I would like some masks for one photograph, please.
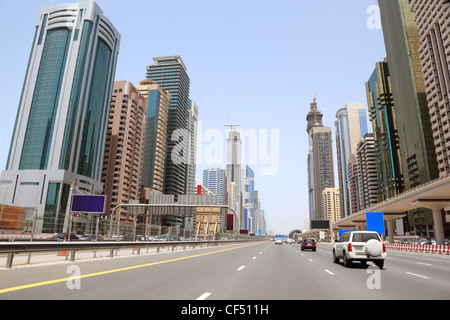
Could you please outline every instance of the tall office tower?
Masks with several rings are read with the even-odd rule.
[[[376,67],[372,75],[366,85],[366,90],[368,103],[368,107],[373,128],[376,153],[378,176],[378,198],[379,202],[393,197],[404,191],[403,173],[402,168],[397,125],[394,104],[390,82],[389,70],[386,58],[385,61],[376,63]]]
[[[164,194],[174,194],[176,200],[178,195],[185,194],[186,190],[186,164],[189,135],[187,130],[188,126],[189,110],[189,102],[190,80],[186,72],[187,69],[180,56],[168,56],[164,57],[153,58],[155,64],[147,66],[146,78],[154,81],[159,84],[161,88],[165,89],[170,92],[171,96],[168,119],[168,130],[165,165],[164,190]]]
[[[434,145],[437,158],[437,164],[440,177],[447,177],[450,173],[450,102],[449,104],[450,86],[449,61],[450,61],[450,44],[447,40],[450,35],[450,2],[442,0],[411,0],[410,5],[412,10],[415,14],[415,20],[417,24],[420,43],[418,51],[422,69],[431,123]]]
[[[410,9],[409,0],[379,0],[380,10],[389,68],[390,78],[394,100],[400,150],[402,161],[405,189],[413,188],[439,177],[436,155],[424,82],[419,56],[419,49],[420,43],[417,25],[414,20],[414,14]]]
[[[242,204],[241,199],[241,155],[242,143],[240,137],[240,132],[230,130],[228,134],[227,145],[227,171],[230,183],[235,183],[230,193],[230,204],[234,205],[238,219],[237,224],[238,227],[243,227],[244,219],[241,212],[241,208]]]
[[[187,158],[186,165],[186,183],[185,194],[195,194],[195,187],[196,165],[197,139],[198,115],[198,107],[196,103],[192,100],[190,100],[189,107],[188,128],[187,126],[188,134]]]
[[[309,139],[308,170],[308,175],[310,218],[313,220],[317,219],[320,220],[324,218],[322,212],[322,191],[326,188],[334,188],[334,170],[332,145],[331,128],[322,126],[322,114],[317,108],[317,104],[315,101],[310,105],[311,109],[306,118],[308,124],[307,129]]]
[[[254,221],[255,228],[255,235],[261,235],[262,229],[262,224],[261,213],[260,208],[261,210],[261,205],[260,201],[259,194],[258,190],[254,190],[254,202],[255,222]]]
[[[255,224],[256,220],[255,213],[255,201],[254,196],[255,188],[254,175],[254,171],[247,165],[242,170],[242,193],[243,207],[244,225],[242,229],[246,230],[250,233],[255,233]]]
[[[323,216],[324,220],[331,220],[333,222],[337,221],[341,219],[340,194],[339,189],[333,188],[326,188],[322,191],[322,195]]]
[[[148,203],[151,190],[163,192],[164,175],[167,135],[167,131],[168,113],[171,96],[167,90],[161,88],[156,82],[149,80],[144,80],[137,86],[137,90],[146,98],[147,102],[146,111],[145,134],[144,152],[142,168],[141,191],[141,201]]]
[[[214,194],[219,196],[219,200],[220,204],[224,205],[228,205],[228,189],[227,191],[228,177],[226,169],[215,168],[211,168],[203,171],[203,182],[202,186],[210,191]],[[221,229],[226,229],[226,218],[227,210],[222,208],[221,215]]]
[[[143,154],[145,127],[145,121],[147,110],[147,100],[137,89],[133,84],[127,81],[115,81],[113,90],[106,142],[102,181],[104,193],[107,197],[105,213],[109,214],[113,208],[120,204],[126,204],[133,200],[139,200],[140,194],[141,178]],[[126,221],[129,219],[126,209],[122,208],[120,212],[116,214],[116,220],[120,218]]]
[[[342,218],[351,215],[350,193],[348,177],[348,162],[351,155],[356,153],[356,148],[359,141],[368,131],[366,115],[366,108],[364,103],[349,103],[343,108],[338,110],[336,114],[335,128],[336,136],[336,149],[338,169],[339,188],[341,199],[341,212]]]
[[[316,100],[310,104],[310,110],[306,117],[307,125],[306,130],[308,134],[309,144],[307,159],[308,181],[308,191],[309,211],[309,215],[310,219],[317,219],[315,195],[314,174],[313,153],[311,135],[311,131],[313,127],[319,126],[323,126],[322,122],[323,114],[318,110]]]
[[[368,208],[374,205],[378,202],[378,185],[377,162],[376,157],[374,137],[373,133],[367,133],[360,141],[357,146],[357,156],[361,170],[359,172],[359,188],[360,210]]]
[[[348,173],[350,202],[351,208],[351,214],[358,212],[360,209],[360,195],[359,191],[360,177],[360,171],[366,170],[362,166],[360,169],[359,160],[356,154],[352,154],[349,159],[348,164]]]
[[[78,3],[44,7],[40,10],[35,29],[35,33],[19,105],[6,167],[1,176],[1,184],[8,186],[6,203],[18,206],[37,208],[39,217],[44,216],[44,225],[39,218],[36,226],[36,232],[61,232],[61,222],[64,218],[71,184],[75,181],[77,188],[89,193],[100,194],[103,188],[101,179],[109,110],[120,40],[120,35],[93,0]]]

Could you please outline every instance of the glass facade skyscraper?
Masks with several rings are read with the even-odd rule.
[[[378,201],[380,202],[393,197],[404,191],[403,173],[402,169],[395,109],[389,78],[389,70],[386,58],[385,61],[377,63],[373,73],[366,85],[369,112],[373,127],[378,177]]]
[[[101,179],[107,126],[111,95],[120,41],[120,35],[93,0],[69,4],[44,7],[40,10],[19,105],[8,156],[6,170],[2,172],[1,183],[10,186],[6,202],[13,205],[37,208],[39,214],[44,214],[46,218],[43,225],[37,225],[38,231],[57,232],[59,215],[65,212],[70,184],[76,182],[77,187],[89,193],[102,193]]]
[[[357,150],[357,144],[364,136],[368,131],[366,115],[366,108],[364,103],[348,103],[345,107],[337,111],[335,124],[336,140],[336,148],[338,171],[339,186],[341,201],[341,216],[344,217],[351,214],[350,191],[348,176],[348,164],[351,156],[356,154]]]
[[[164,185],[164,193],[167,194],[181,195],[186,193],[186,167],[189,135],[188,134],[189,102],[190,80],[186,72],[186,68],[180,56],[169,56],[163,57],[153,58],[155,64],[147,66],[146,78],[154,81],[160,85],[160,87],[170,92],[171,98],[169,107],[166,155]]]
[[[215,168],[211,168],[203,171],[203,181],[202,185],[214,194],[219,196],[219,200],[220,204],[224,205],[228,205],[228,195],[227,188],[228,178],[226,169]],[[227,209],[221,209],[221,229],[226,229],[226,219]]]

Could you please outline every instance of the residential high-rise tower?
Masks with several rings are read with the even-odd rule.
[[[119,204],[126,204],[133,200],[139,200],[140,195],[142,164],[144,149],[145,125],[145,121],[147,109],[147,100],[130,81],[116,81],[114,85],[109,118],[104,161],[102,181],[104,184],[104,194],[107,195],[106,210],[107,215]],[[127,210],[123,208],[116,213],[115,219],[121,218],[128,220],[128,216],[121,216],[127,213]]]

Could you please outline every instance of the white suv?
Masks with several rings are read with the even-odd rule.
[[[333,246],[333,262],[338,263],[342,257],[345,267],[349,267],[353,261],[358,261],[365,265],[369,261],[373,262],[381,269],[384,265],[384,261],[387,255],[385,246],[377,232],[365,231],[345,232]]]

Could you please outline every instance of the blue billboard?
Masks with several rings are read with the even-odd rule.
[[[105,209],[106,200],[106,196],[102,195],[98,196],[94,195],[73,195],[72,201],[71,212],[96,213],[103,214]]]
[[[366,215],[367,231],[374,231],[381,235],[385,235],[384,217],[383,212],[370,212],[366,211]]]

